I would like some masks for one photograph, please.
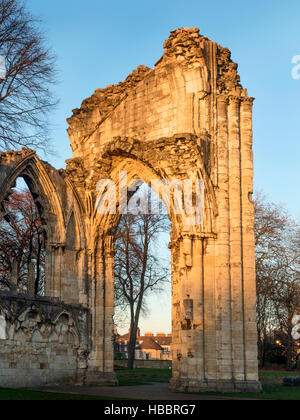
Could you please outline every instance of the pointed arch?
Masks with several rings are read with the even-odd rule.
[[[21,177],[24,179],[34,199],[40,214],[41,219],[47,230],[48,242],[55,244],[61,244],[65,242],[64,214],[63,213],[61,200],[57,191],[57,187],[50,174],[51,167],[42,162],[33,151],[25,150],[20,156],[20,152],[13,152],[2,155],[0,162],[0,197],[2,218],[6,212],[3,206],[4,200],[11,194],[11,190],[15,185],[17,179]]]

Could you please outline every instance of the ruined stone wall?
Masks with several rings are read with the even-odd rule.
[[[187,179],[202,179],[205,184],[205,216],[203,224],[189,227],[171,212],[172,285],[173,367],[172,389],[179,391],[220,390],[259,391],[257,356],[256,305],[253,190],[252,115],[253,100],[241,85],[236,63],[232,62],[230,51],[200,34],[198,28],[182,28],[173,32],[164,44],[164,53],[153,69],[139,67],[122,83],[95,91],[94,95],[83,102],[81,108],[73,111],[68,132],[74,155],[67,165],[66,175],[74,184],[83,202],[89,210],[90,227],[87,231],[92,267],[89,274],[94,284],[103,286],[100,292],[93,288],[95,295],[90,301],[96,322],[92,336],[95,344],[94,365],[101,365],[108,373],[112,366],[112,359],[108,362],[113,310],[113,276],[107,268],[106,249],[106,235],[112,235],[118,218],[99,217],[95,208],[97,182],[105,177],[116,181],[118,170],[127,171],[130,180],[138,177],[149,183],[152,177],[160,180]],[[103,340],[98,339],[97,330],[102,334]]]
[[[10,218],[6,212],[5,201],[12,192],[18,178],[24,179],[33,197],[39,212],[46,240],[46,292],[48,296],[60,298],[67,303],[75,303],[87,304],[85,279],[86,274],[84,266],[85,262],[85,228],[81,217],[82,209],[72,186],[65,178],[64,171],[57,170],[46,162],[40,160],[33,150],[23,148],[21,151],[9,151],[5,153],[0,153],[0,221],[4,218]]]
[[[171,369],[172,367],[172,361],[170,360],[135,360],[134,363],[134,368],[137,369]],[[116,360],[114,364],[116,370],[121,369],[126,369],[128,365],[128,361],[126,360]]]
[[[172,32],[164,47],[164,54],[152,70],[141,65],[124,82],[98,90],[77,109],[69,120],[69,135],[74,157],[68,161],[66,170],[58,171],[38,159],[34,152],[26,150],[0,154],[0,219],[6,215],[3,203],[16,177],[24,175],[42,210],[41,215],[48,232],[46,273],[47,294],[70,303],[79,303],[90,309],[92,321],[89,335],[91,347],[85,379],[87,384],[115,383],[112,337],[114,306],[114,233],[118,220],[118,215],[100,214],[97,210],[97,184],[102,178],[118,182],[120,170],[128,173],[128,184],[138,177],[148,183],[153,179],[172,181],[176,179],[203,180],[205,186],[204,220],[193,225],[187,224],[187,218],[170,211],[172,230],[170,247],[172,251],[172,274],[173,376],[170,387],[175,391],[259,391],[255,305],[256,301],[253,191],[252,112],[253,99],[241,85],[236,63],[232,62],[230,51],[202,36],[197,28],[183,28]],[[48,342],[48,346],[55,355],[54,343]]]
[[[78,306],[68,306],[56,300],[45,298],[31,298],[25,295],[19,295],[6,292],[0,292],[0,315],[1,319],[0,328],[0,387],[7,387],[14,388],[39,386],[48,384],[67,383],[84,383],[85,372],[87,367],[89,319],[88,311]]]

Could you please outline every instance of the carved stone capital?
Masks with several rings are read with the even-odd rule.
[[[201,232],[195,233],[197,232],[193,232],[189,233],[183,233],[179,234],[176,238],[169,243],[169,249],[171,249],[179,245],[179,243],[186,240],[186,239],[193,240],[215,239],[217,239],[217,234],[210,232],[212,233]]]
[[[228,102],[229,106],[233,104],[235,105],[239,105],[241,102],[241,97],[239,97],[235,95],[229,95],[228,98]]]
[[[243,107],[247,106],[252,108],[253,104],[255,100],[255,98],[253,97],[242,97],[241,100],[241,106]]]

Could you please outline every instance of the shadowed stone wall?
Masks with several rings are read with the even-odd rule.
[[[135,360],[134,364],[134,368],[137,369],[171,369],[172,367],[172,361],[168,360]],[[127,369],[128,364],[128,360],[118,360],[114,362],[115,369]]]
[[[31,298],[25,295],[17,295],[6,292],[0,292],[0,315],[1,319],[0,328],[0,387],[9,387],[13,388],[28,387],[60,383],[84,383],[85,373],[87,366],[89,319],[88,312],[79,306],[66,305],[53,299],[41,298]]]

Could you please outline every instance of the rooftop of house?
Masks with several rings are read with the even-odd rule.
[[[137,348],[143,350],[157,350],[161,351],[163,350],[161,346],[151,337],[138,337],[137,342]]]
[[[158,333],[155,335],[151,332],[146,332],[144,336],[140,336],[140,330],[138,330],[137,339],[137,343],[140,342],[144,341],[145,343],[149,343],[149,345],[153,342],[159,345],[160,346],[170,346],[172,343],[172,334]],[[115,330],[115,335],[116,339],[118,342],[122,342],[129,341],[130,339],[130,332],[120,336]]]

